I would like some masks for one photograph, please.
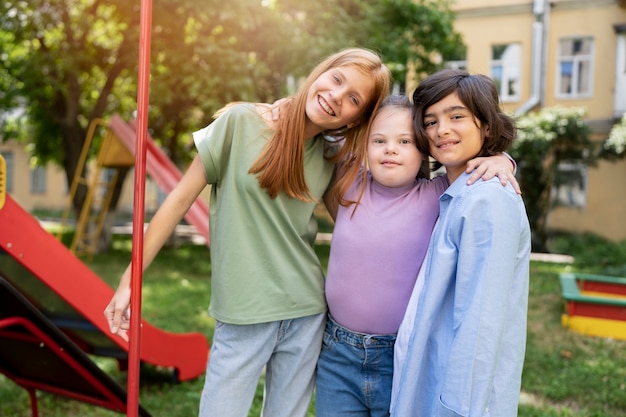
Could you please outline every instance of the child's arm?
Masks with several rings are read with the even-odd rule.
[[[143,256],[143,270],[145,271],[156,256],[163,245],[174,231],[176,226],[182,219],[207,183],[203,166],[200,158],[196,156],[189,168],[180,181],[174,188],[154,215],[144,235]],[[122,276],[116,291],[105,309],[104,313],[110,328],[111,333],[120,335],[123,339],[128,340],[127,331],[129,327],[129,316],[131,268],[131,264],[129,264]]]

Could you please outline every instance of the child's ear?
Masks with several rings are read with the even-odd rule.
[[[349,123],[345,126],[349,129],[353,128],[359,125],[360,124],[360,120],[357,120],[357,121],[350,123]]]

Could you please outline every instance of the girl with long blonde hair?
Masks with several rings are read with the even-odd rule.
[[[314,384],[314,375],[326,318],[323,270],[314,250],[317,228],[314,209],[330,186],[336,160],[357,160],[363,153],[363,136],[370,118],[389,91],[391,75],[376,53],[362,48],[350,48],[329,56],[312,71],[296,95],[280,105],[281,118],[274,122],[270,105],[237,102],[223,109],[212,123],[193,134],[198,153],[186,173],[155,214],[145,234],[143,264],[146,269],[204,187],[211,184],[210,214],[211,294],[209,313],[217,321],[200,404],[200,416],[247,417],[259,379],[265,369],[264,417],[297,417],[306,415]],[[130,264],[104,313],[110,325],[111,332],[126,337],[130,296]],[[335,155],[329,155],[324,132],[341,130],[344,144]]]

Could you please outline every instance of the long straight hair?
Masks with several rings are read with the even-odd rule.
[[[356,160],[363,152],[362,136],[367,129],[369,119],[389,90],[391,81],[390,72],[375,52],[361,48],[349,48],[336,53],[328,57],[316,66],[304,82],[297,93],[280,108],[280,116],[273,133],[259,157],[250,168],[249,172],[257,175],[260,186],[264,188],[270,197],[275,198],[282,190],[290,197],[306,201],[316,201],[311,195],[304,176],[304,153],[306,113],[306,101],[309,90],[314,82],[324,73],[334,68],[343,67],[353,67],[365,74],[372,80],[373,92],[361,115],[358,125],[341,133],[345,138],[344,146],[335,154],[326,158],[333,162],[346,159]]]

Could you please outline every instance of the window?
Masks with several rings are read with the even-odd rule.
[[[570,39],[561,39],[559,46],[557,85],[557,89],[556,96],[562,98],[568,98],[589,97],[592,93],[592,84],[593,40],[590,38],[572,38]]]
[[[552,192],[552,197],[553,203],[557,206],[584,208],[586,204],[587,184],[587,167],[584,163],[570,162],[561,162],[558,167]]]
[[[447,61],[445,64],[445,68],[450,69],[464,70],[467,71],[467,61],[463,60],[456,60],[454,61]]]
[[[467,72],[467,49],[465,45],[461,45],[452,52],[443,57],[444,61],[444,66],[449,69],[466,70]]]
[[[616,78],[615,82],[614,105],[614,117],[621,117],[626,111],[626,24],[617,34],[616,56],[615,67]]]
[[[38,166],[31,170],[31,193],[36,194],[43,194],[46,192],[47,186],[46,168],[44,167]]]
[[[521,69],[521,45],[516,43],[501,45],[492,45],[491,76],[498,88],[500,97],[503,102],[519,101],[521,95],[520,91]]]
[[[14,160],[12,152],[0,152],[0,154],[4,157],[6,165],[6,192],[9,193],[13,192],[13,186]]]

